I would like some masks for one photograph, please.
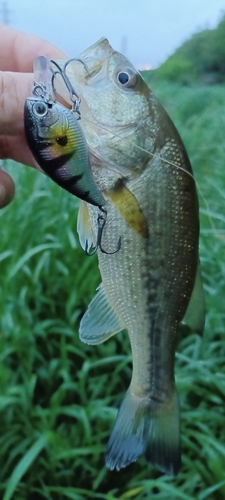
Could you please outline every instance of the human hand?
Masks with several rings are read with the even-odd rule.
[[[0,24],[0,159],[11,159],[33,167],[38,167],[27,145],[24,132],[23,113],[25,99],[31,94],[33,82],[33,60],[40,55],[44,55],[50,58],[67,58],[65,54],[59,49],[46,41],[24,33],[10,28],[4,25]],[[8,205],[13,198],[15,189],[13,181],[9,175],[0,169],[0,209]]]

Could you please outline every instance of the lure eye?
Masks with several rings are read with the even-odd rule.
[[[36,116],[39,117],[45,117],[48,112],[48,107],[46,103],[39,101],[41,102],[38,102],[34,103],[33,107],[33,111]]]
[[[120,84],[124,87],[130,87],[134,86],[136,81],[136,77],[135,73],[131,70],[129,71],[120,71],[117,75],[117,79]]]

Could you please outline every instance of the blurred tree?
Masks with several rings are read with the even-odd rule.
[[[152,74],[153,79],[162,79],[187,85],[197,81],[206,84],[217,84],[225,81],[225,15],[224,13],[216,29],[208,29],[195,34],[180,47],[175,52],[171,57],[156,70]]]

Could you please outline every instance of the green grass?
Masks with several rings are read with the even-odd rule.
[[[188,149],[200,191],[201,233],[200,250],[207,307],[207,319],[204,337],[188,335],[184,329],[179,339],[176,366],[176,375],[182,414],[182,469],[176,480],[161,475],[141,457],[138,462],[119,472],[108,472],[104,465],[104,452],[118,406],[130,381],[131,369],[130,347],[126,333],[121,333],[101,346],[92,347],[82,344],[78,338],[79,322],[100,281],[96,257],[87,257],[79,245],[76,232],[77,203],[75,198],[60,189],[39,173],[15,164],[7,166],[16,181],[17,193],[13,204],[0,212],[1,236],[0,260],[1,264],[0,345],[0,497],[4,500],[17,500],[112,499],[221,500],[225,499],[225,311],[224,307],[225,287],[225,180],[224,159],[225,155],[224,134],[225,110],[224,87],[202,88],[181,88],[162,84],[153,89],[174,120]]]

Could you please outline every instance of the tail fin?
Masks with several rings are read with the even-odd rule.
[[[106,458],[106,466],[111,470],[115,469],[119,470],[133,462],[144,452],[148,461],[161,471],[169,475],[175,476],[179,473],[181,459],[180,440],[180,429],[179,404],[176,390],[169,403],[161,404],[155,402],[146,397],[140,398],[133,394],[129,388],[126,394],[118,413],[114,428],[109,440]]]

